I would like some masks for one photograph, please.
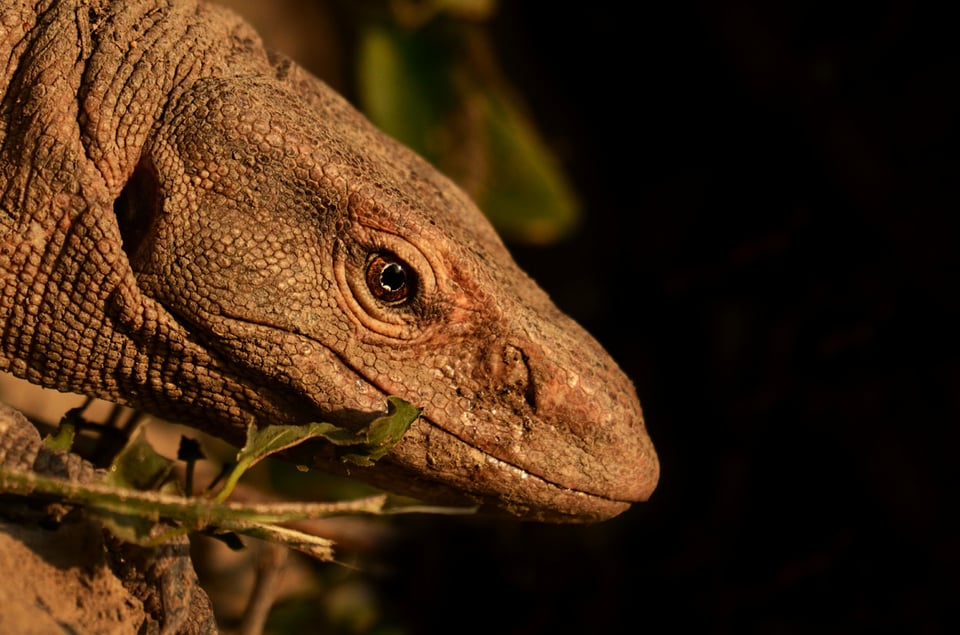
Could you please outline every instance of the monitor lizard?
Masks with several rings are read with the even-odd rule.
[[[533,521],[584,522],[608,519],[650,496],[658,481],[659,462],[647,431],[634,385],[598,342],[561,311],[517,265],[481,211],[457,186],[416,155],[379,131],[341,96],[283,55],[265,49],[254,30],[229,10],[194,0],[6,0],[0,14],[0,369],[40,385],[126,404],[240,443],[248,424],[327,422],[354,428],[383,412],[386,395],[397,395],[424,409],[400,442],[373,467],[349,470],[351,475],[389,490],[433,501],[467,501]],[[348,470],[326,444],[310,443],[294,452],[295,461],[341,474]]]

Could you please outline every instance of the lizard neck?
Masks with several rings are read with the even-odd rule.
[[[93,395],[130,403],[156,390],[157,378],[167,372],[143,353],[156,347],[189,360],[197,354],[164,309],[141,294],[127,255],[119,221],[133,225],[146,219],[131,217],[141,206],[122,207],[122,192],[153,143],[166,109],[199,77],[224,72],[234,58],[256,49],[257,36],[230,13],[193,2],[158,3],[153,0],[96,0],[35,3],[27,0],[4,1],[0,16],[0,76],[0,267],[0,369],[47,387]],[[234,45],[223,49],[224,37]],[[117,219],[116,210],[129,216]]]

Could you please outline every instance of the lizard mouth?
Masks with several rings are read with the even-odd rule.
[[[587,491],[568,487],[486,452],[442,427],[428,417],[422,416],[408,431],[405,437],[384,460],[389,472],[392,468],[409,469],[415,466],[416,476],[408,482],[408,494],[425,500],[462,504],[465,500],[478,505],[487,513],[506,514],[526,520],[550,522],[594,522],[612,518],[629,508],[632,501],[617,500]]]
[[[317,467],[359,479],[386,490],[436,504],[477,505],[484,513],[517,517],[521,519],[548,522],[595,522],[614,517],[629,508],[632,502],[556,481],[543,474],[548,470],[536,470],[532,463],[515,461],[483,447],[483,443],[466,438],[431,415],[428,403],[424,412],[389,453],[370,468],[349,468],[334,458],[331,447],[318,448],[313,444],[309,462]],[[299,393],[314,420],[330,420],[341,425],[356,425],[363,417],[361,409],[333,412],[312,398],[308,389]],[[381,403],[392,391],[367,378],[347,360],[336,357],[325,361],[341,364],[344,377],[351,377],[350,384],[364,383],[368,388],[365,392],[371,403]],[[411,396],[410,400],[417,406],[416,398]],[[301,456],[297,450],[292,456]]]

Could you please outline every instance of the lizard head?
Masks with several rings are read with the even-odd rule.
[[[420,158],[376,130],[338,95],[294,67],[279,78],[198,81],[168,109],[162,131],[147,146],[124,197],[128,218],[120,217],[125,245],[142,294],[170,317],[165,346],[190,361],[177,372],[177,399],[160,410],[193,417],[200,411],[228,437],[242,439],[243,423],[253,418],[258,424],[321,421],[356,427],[384,406],[386,396],[396,394],[424,410],[392,452],[370,468],[352,468],[350,474],[390,490],[429,500],[476,503],[526,518],[553,521],[593,521],[608,518],[649,497],[657,482],[659,466],[633,385],[602,347],[554,304],[516,264],[480,210],[459,189]],[[345,471],[325,445],[309,445],[296,456],[326,469]]]

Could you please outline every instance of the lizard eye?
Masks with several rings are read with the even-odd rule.
[[[412,269],[402,260],[393,254],[388,252],[373,253],[368,260],[366,270],[366,283],[374,297],[389,305],[398,305],[407,301],[414,295],[416,283],[416,277]]]
[[[333,269],[340,292],[338,296],[355,319],[369,334],[402,340],[409,340],[420,335],[428,320],[424,315],[437,293],[436,268],[429,257],[414,244],[395,234],[367,230],[362,240],[354,244],[340,239],[334,244]]]

